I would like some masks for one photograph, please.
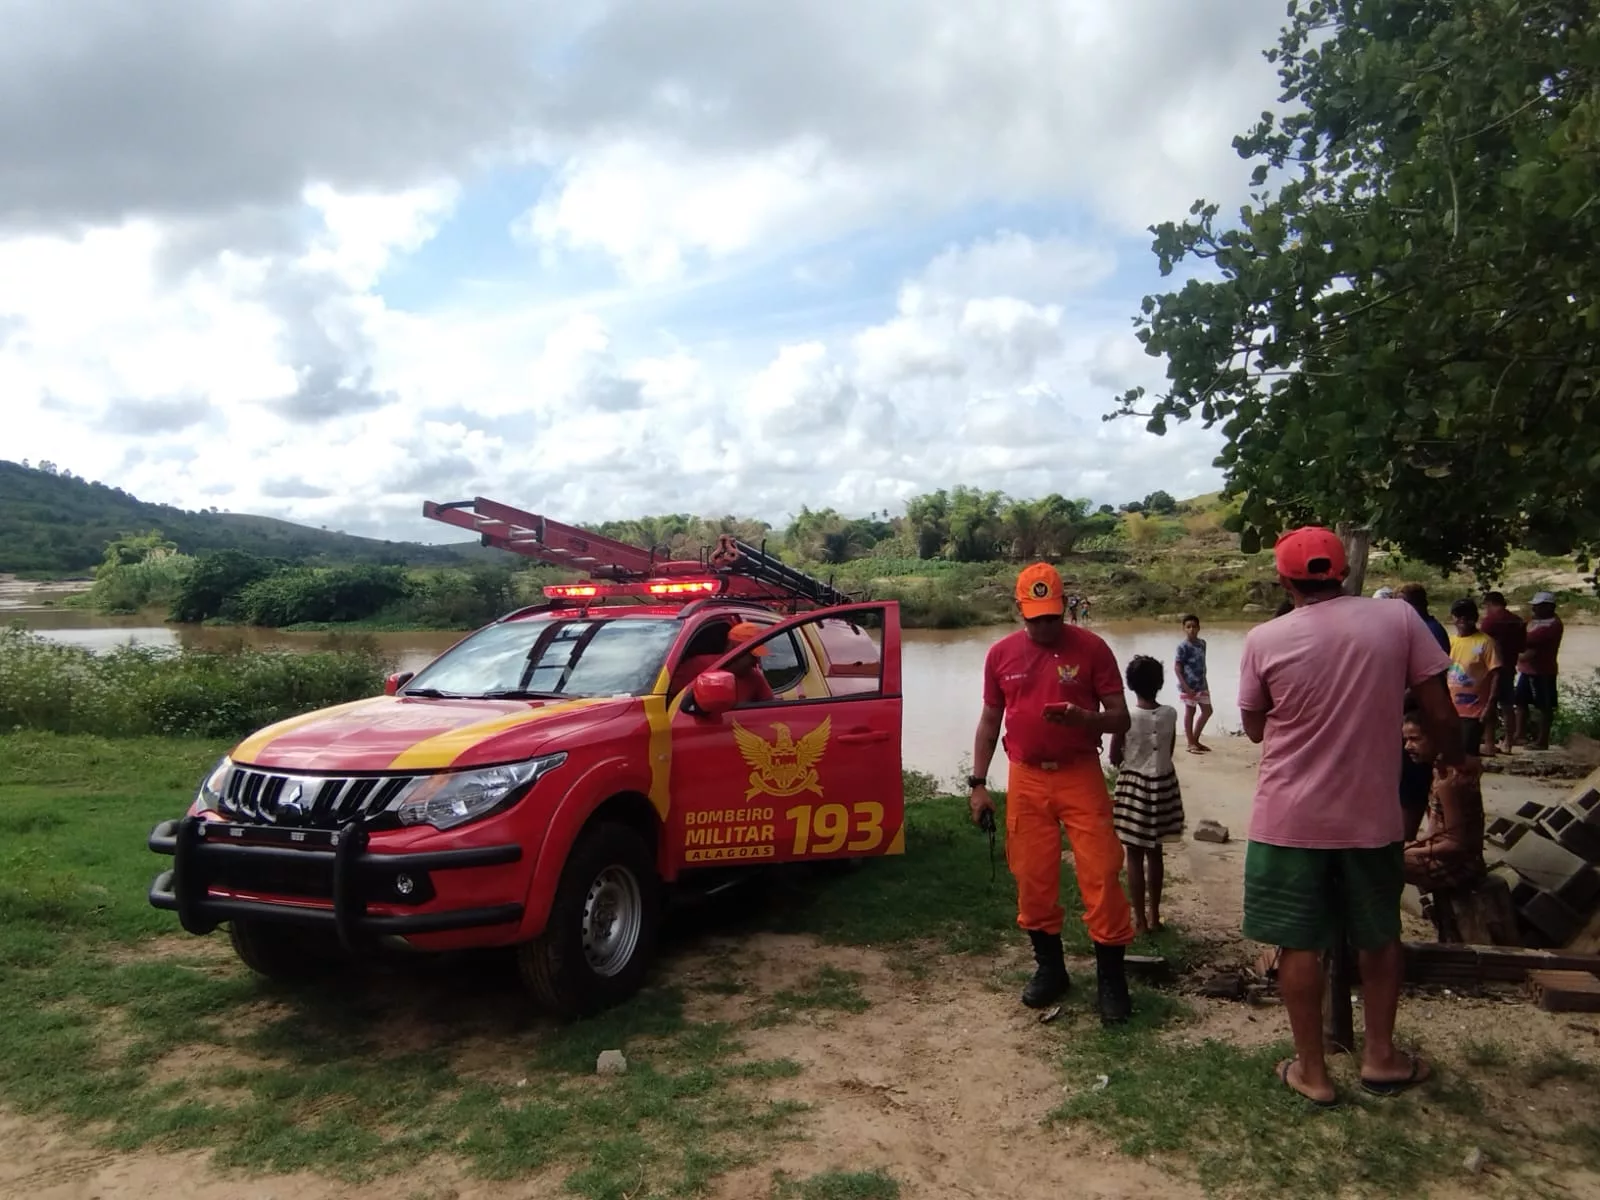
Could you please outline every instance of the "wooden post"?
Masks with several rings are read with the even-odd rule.
[[[1345,546],[1349,570],[1344,590],[1349,595],[1363,595],[1371,536],[1370,528],[1362,527],[1358,528],[1349,522],[1339,522],[1335,529]]]
[[[1354,974],[1354,953],[1340,930],[1334,949],[1325,955],[1324,1038],[1327,1053],[1351,1053],[1355,1047],[1355,1039],[1351,993]]]

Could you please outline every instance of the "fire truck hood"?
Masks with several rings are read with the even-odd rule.
[[[270,725],[245,739],[231,754],[236,762],[277,769],[317,771],[426,771],[489,765],[517,760],[566,748],[592,726],[619,715],[619,709],[637,707],[641,701],[630,697],[545,701],[456,700],[382,696],[320,710]]]

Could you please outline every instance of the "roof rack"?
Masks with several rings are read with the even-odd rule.
[[[545,593],[551,600],[577,600],[591,605],[622,597],[656,603],[710,601],[722,596],[795,611],[802,607],[828,607],[850,603],[855,598],[823,580],[790,566],[762,546],[756,547],[728,535],[720,535],[716,545],[697,559],[677,559],[481,497],[468,500],[424,503],[423,516],[478,534],[483,543],[551,565],[586,572],[590,582],[547,586]]]

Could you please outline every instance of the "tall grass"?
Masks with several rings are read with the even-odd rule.
[[[98,734],[113,737],[148,735],[213,738],[237,736],[298,713],[382,692],[386,662],[367,645],[305,654],[247,648],[207,651],[128,646],[99,655],[10,628],[0,631],[0,732],[19,730]]]

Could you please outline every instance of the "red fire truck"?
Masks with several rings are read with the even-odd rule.
[[[903,852],[900,619],[894,602],[861,603],[749,544],[725,536],[694,559],[674,559],[485,499],[424,505],[424,515],[477,533],[484,543],[588,574],[584,582],[546,586],[544,603],[511,613],[463,639],[419,671],[389,677],[384,695],[296,716],[249,735],[207,774],[185,816],[156,826],[148,846],[174,862],[154,880],[148,899],[198,936],[227,924],[236,954],[267,977],[300,978],[341,958],[384,947],[431,951],[515,947],[524,981],[541,1005],[564,1016],[591,1013],[630,996],[644,981],[669,887],[713,886],[733,871],[796,861],[866,858]],[[763,698],[740,702],[751,670],[764,673]]]

